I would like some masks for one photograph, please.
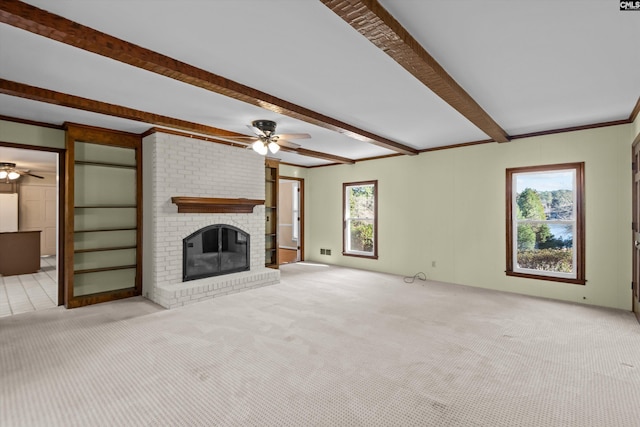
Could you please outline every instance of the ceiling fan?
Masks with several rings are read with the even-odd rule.
[[[235,141],[249,144],[257,152],[262,155],[266,155],[269,151],[275,154],[282,147],[286,147],[295,150],[301,146],[288,140],[293,139],[307,139],[312,137],[308,134],[304,133],[288,134],[275,134],[277,122],[269,120],[254,120],[251,124],[246,126],[257,136],[234,137],[226,138]]]
[[[4,179],[8,183],[17,179],[24,175],[34,176],[35,178],[44,179],[44,177],[33,174],[28,170],[17,169],[15,163],[5,162],[0,162],[0,180]]]

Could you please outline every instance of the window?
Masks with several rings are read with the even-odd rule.
[[[507,275],[579,284],[585,284],[584,261],[584,214],[583,203],[584,163],[565,164],[507,169],[506,173],[507,213]]]
[[[367,181],[365,182],[343,183],[343,223],[344,227],[343,242],[343,255],[367,257],[377,259],[377,181]]]

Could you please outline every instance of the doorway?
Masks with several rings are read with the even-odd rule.
[[[0,183],[0,193],[14,195],[11,205],[2,207],[15,212],[9,232],[16,232],[16,236],[31,236],[37,234],[32,242],[34,261],[37,269],[39,255],[39,270],[35,272],[12,272],[0,277],[5,297],[0,302],[0,315],[11,315],[63,305],[63,281],[61,233],[63,220],[63,214],[61,210],[63,189],[60,184],[64,166],[64,150],[59,149],[0,142],[0,162],[11,165],[21,175],[11,180],[7,175]]]
[[[633,229],[632,230],[633,254],[632,299],[632,309],[640,323],[640,232],[640,141],[636,141],[632,147],[633,163],[633,188],[632,201],[633,205],[632,218]]]
[[[278,221],[279,263],[283,264],[299,262],[304,260],[304,180],[300,178],[288,177],[279,177],[278,205],[279,209]]]

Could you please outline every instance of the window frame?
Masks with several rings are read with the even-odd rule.
[[[585,220],[584,197],[584,161],[583,162],[569,163],[511,168],[506,169],[506,275],[510,276],[582,285],[586,284],[585,273]],[[549,272],[532,273],[536,270],[514,271],[514,240],[515,236],[514,227],[515,212],[514,208],[514,176],[523,173],[533,173],[562,171],[575,170],[575,232],[573,238],[573,249],[575,256],[575,278],[556,276]]]
[[[367,181],[363,181],[343,183],[342,201],[343,201],[342,217],[343,225],[343,248],[342,252],[343,256],[347,256],[374,259],[378,259],[378,180],[371,180]],[[347,211],[348,207],[347,200],[347,192],[349,187],[367,186],[365,185],[373,185],[374,208],[373,227],[373,253],[371,253],[360,251],[347,250],[347,245],[348,241],[347,234],[349,229],[348,225],[351,218],[347,218]]]

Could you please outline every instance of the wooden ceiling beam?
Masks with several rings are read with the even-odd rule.
[[[432,91],[494,140],[498,142],[506,142],[510,140],[509,136],[482,108],[438,63],[409,33],[394,17],[375,0],[321,0],[326,6],[381,50],[387,54]]]
[[[108,103],[37,87],[0,78],[0,93],[3,94],[56,105],[102,114],[157,126],[167,127],[192,132],[196,132],[220,138],[246,136],[241,134],[213,127],[156,114]]]
[[[341,133],[352,138],[404,154],[417,155],[419,150],[364,130],[228,79],[161,54],[112,36],[17,0],[1,0],[0,5],[0,22],[109,58],[195,86],[284,115]]]
[[[0,94],[8,95],[51,104],[102,114],[157,126],[210,136],[214,142],[246,148],[246,144],[231,142],[225,138],[241,137],[245,135],[205,125],[125,107],[54,91],[4,79],[0,79]],[[303,149],[290,149],[282,146],[281,150],[306,156],[313,157],[334,162],[352,164],[354,160],[326,153]]]

